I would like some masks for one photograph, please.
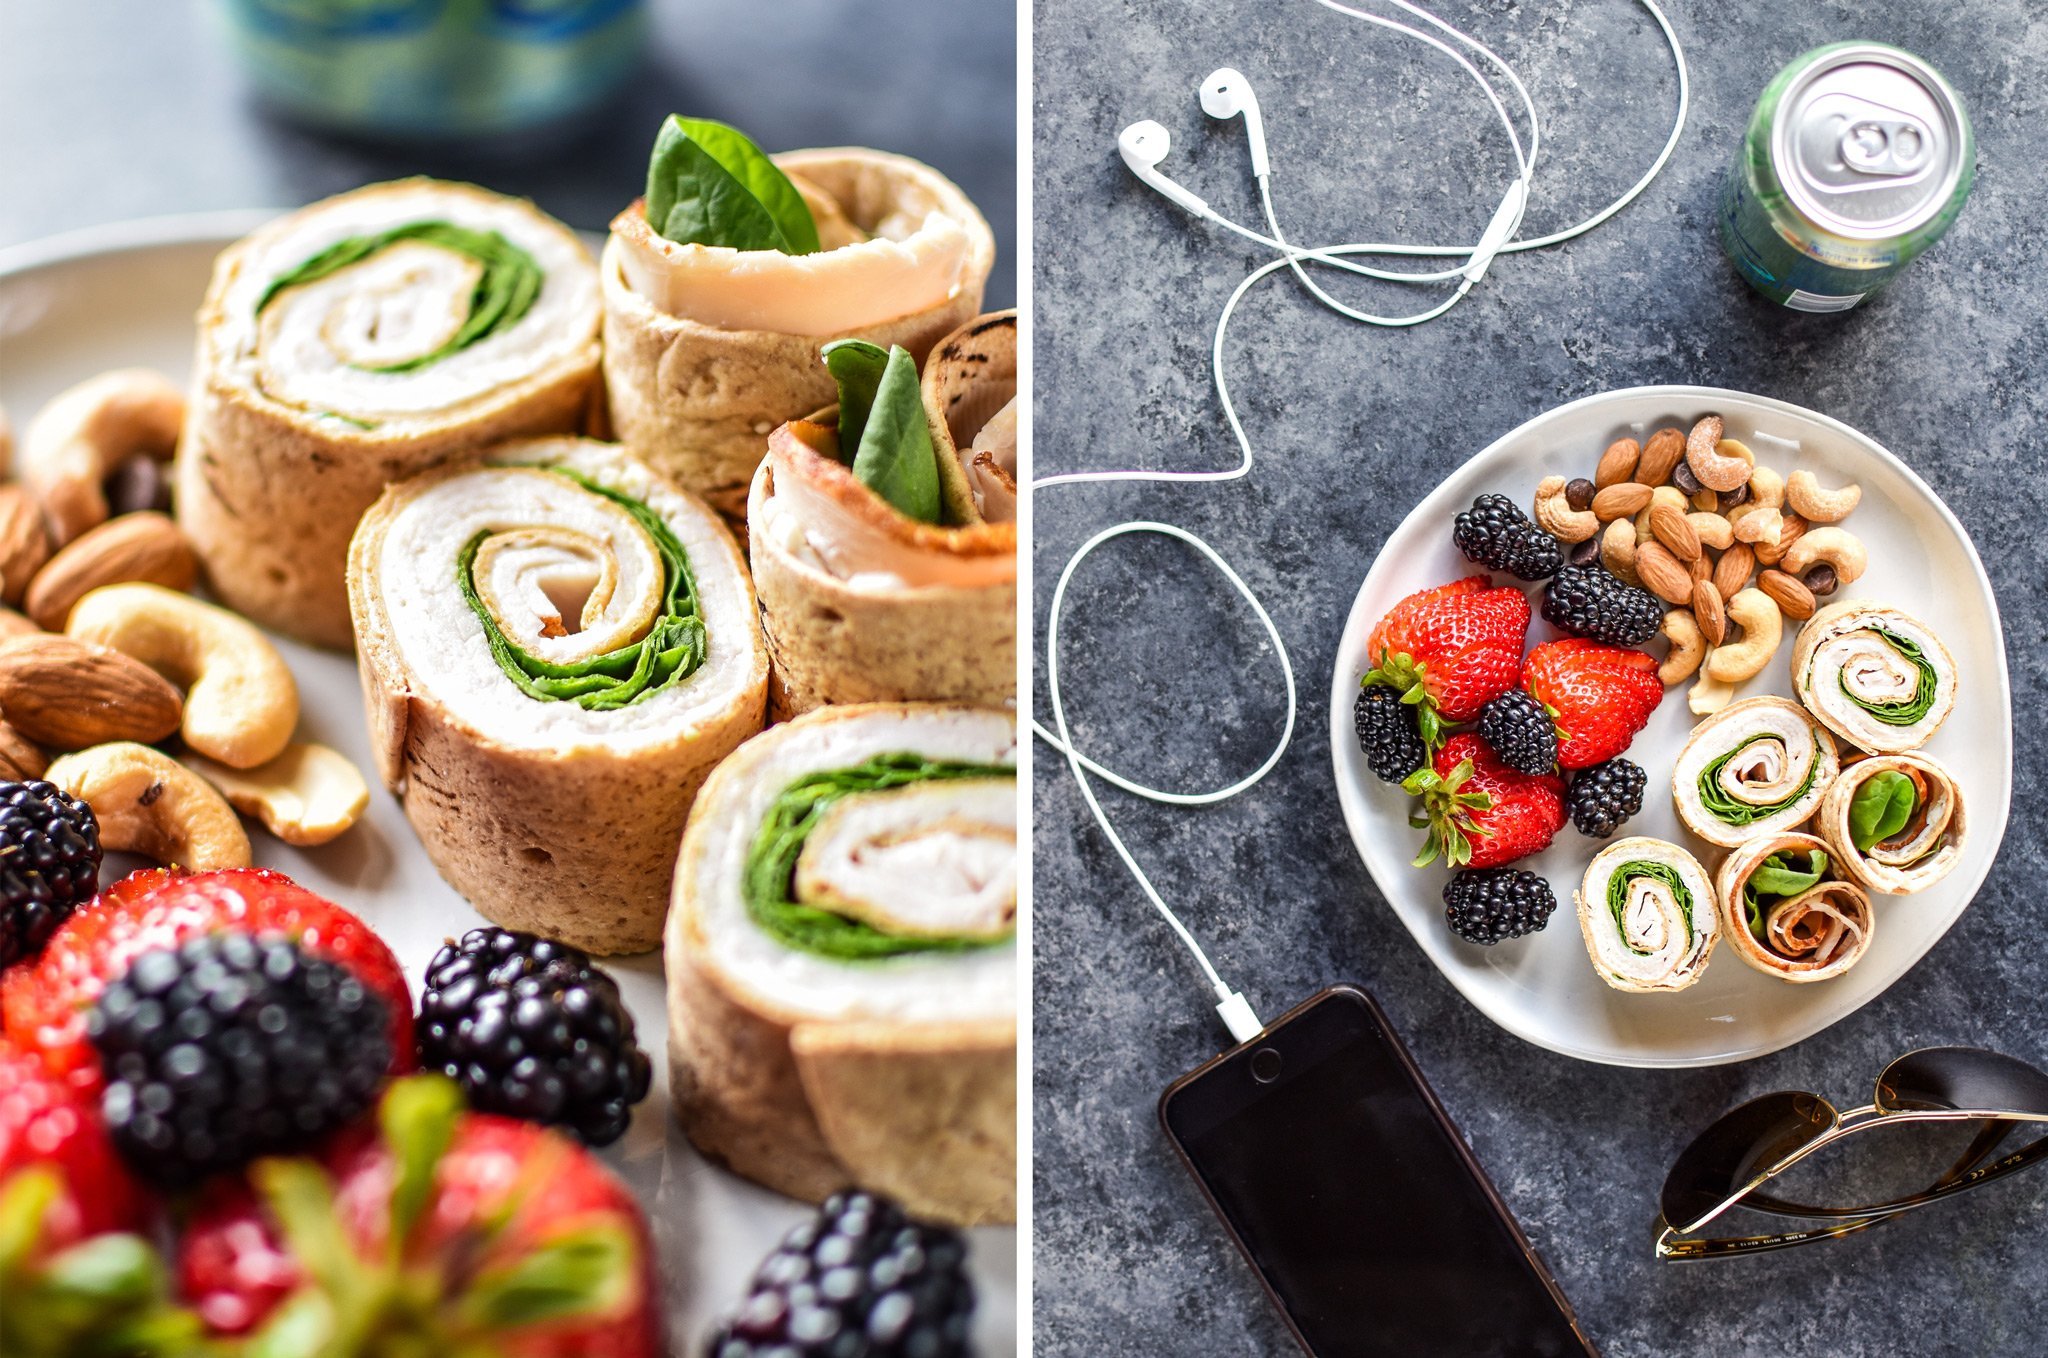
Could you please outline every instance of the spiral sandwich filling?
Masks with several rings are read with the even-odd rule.
[[[1925,889],[1947,875],[1960,861],[1967,824],[1960,785],[1949,768],[1924,753],[1869,757],[1845,769],[1820,809],[1819,829],[1844,872],[1869,891],[1901,896]]]
[[[1944,724],[1956,701],[1957,673],[1953,659],[1938,638],[1918,620],[1898,610],[1850,599],[1821,610],[1803,627],[1794,649],[1793,674],[1798,694],[1821,722],[1844,739],[1873,753],[1897,753],[1919,748]]]
[[[1703,973],[1720,932],[1715,894],[1706,870],[1681,847],[1640,836],[1623,839],[1603,849],[1589,866],[1577,902],[1582,932],[1596,969],[1606,983],[1619,990],[1639,992],[1678,990],[1695,983]]]
[[[1840,768],[1833,740],[1798,704],[1776,697],[1760,697],[1732,704],[1696,727],[1673,767],[1673,800],[1686,827],[1709,842],[1726,847],[1801,824],[1815,812]]]
[[[1726,931],[1742,960],[1757,970],[1794,983],[1830,979],[1848,970],[1867,952],[1874,934],[1874,917],[1868,897],[1860,888],[1835,876],[1836,864],[1825,842],[1812,835],[1788,832],[1753,840],[1731,853],[1721,866],[1716,882]]]

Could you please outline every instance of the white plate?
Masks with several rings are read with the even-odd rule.
[[[64,387],[111,367],[144,365],[186,382],[195,344],[194,320],[216,253],[273,213],[255,212],[135,221],[0,251],[0,399],[19,433],[43,402]],[[603,1153],[646,1206],[660,1252],[674,1353],[695,1354],[713,1325],[740,1300],[753,1267],[811,1210],[711,1166],[694,1152],[668,1115],[665,1008],[659,954],[610,961],[655,1066],[655,1085],[625,1138]],[[486,922],[435,873],[394,799],[377,790],[365,821],[328,847],[294,849],[251,827],[257,859],[363,915],[398,954],[417,998],[423,968],[444,939]],[[357,673],[352,658],[279,642],[302,690],[302,736],[339,748],[374,780]],[[1016,1353],[1016,1232],[1006,1227],[971,1231],[974,1278],[978,1289],[977,1343],[987,1356]]]
[[[1837,421],[1780,401],[1717,389],[1665,385],[1604,393],[1551,410],[1502,437],[1447,478],[1389,537],[1356,597],[1338,649],[1331,697],[1330,734],[1340,801],[1349,830],[1376,884],[1431,960],[1482,1013],[1520,1038],[1573,1057],[1610,1064],[1647,1067],[1704,1066],[1749,1059],[1801,1041],[1857,1010],[1918,962],[1967,906],[1989,872],[2007,823],[2012,781],[2011,698],[1997,606],[1980,561],[1962,526],[1934,492],[1894,454]],[[1971,835],[1956,870],[1931,889],[1909,897],[1874,896],[1875,939],[1858,967],[1834,981],[1794,986],[1756,972],[1719,946],[1701,982],[1679,993],[1643,995],[1615,992],[1597,977],[1585,952],[1571,897],[1598,845],[1566,825],[1547,851],[1516,865],[1544,874],[1556,890],[1560,907],[1545,930],[1485,949],[1456,939],[1443,920],[1444,868],[1409,866],[1421,834],[1406,825],[1406,794],[1372,776],[1356,743],[1352,713],[1371,628],[1401,597],[1476,571],[1451,542],[1452,519],[1478,495],[1495,490],[1526,506],[1544,475],[1588,476],[1609,441],[1671,425],[1684,429],[1708,411],[1724,415],[1728,436],[1748,442],[1760,462],[1784,472],[1810,468],[1824,485],[1860,482],[1862,503],[1844,524],[1867,544],[1871,564],[1864,578],[1834,597],[1867,597],[1895,605],[1931,624],[1955,656],[1961,677],[1957,711],[1926,748],[1957,771],[1970,812]],[[1627,754],[1650,772],[1644,810],[1625,830],[1683,843],[1712,868],[1719,853],[1681,830],[1672,806],[1669,771],[1693,724],[1682,687],[1670,691]],[[1790,694],[1791,623],[1769,667],[1737,695]],[[1531,627],[1531,645],[1558,634],[1538,614]]]

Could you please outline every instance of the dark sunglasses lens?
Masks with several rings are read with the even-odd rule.
[[[1934,1048],[1911,1053],[1892,1063],[1878,1079],[1876,1105],[1886,1111],[1966,1110],[2020,1113],[2048,1117],[2048,1075],[2025,1062],[1998,1053],[1970,1048]]]
[[[1737,1107],[1714,1122],[1679,1155],[1665,1182],[1659,1203],[1666,1221],[1683,1232],[1692,1230],[1750,1184],[1760,1172],[1812,1142],[1836,1123],[1836,1112],[1828,1102],[1809,1093],[1787,1092],[1764,1096]]]

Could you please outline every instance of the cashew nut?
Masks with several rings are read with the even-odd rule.
[[[1718,513],[1694,512],[1685,516],[1704,546],[1719,551],[1726,551],[1734,541],[1732,523]]]
[[[1744,588],[1725,604],[1727,620],[1742,627],[1742,639],[1716,648],[1704,665],[1710,679],[1729,684],[1740,684],[1760,673],[1770,661],[1782,639],[1782,615],[1775,601],[1758,589]]]
[[[1861,489],[1859,484],[1852,483],[1832,491],[1823,490],[1811,471],[1801,470],[1793,473],[1786,485],[1786,499],[1792,509],[1810,523],[1827,524],[1838,522],[1854,510],[1860,501]]]
[[[1688,511],[1688,501],[1684,493],[1674,486],[1666,484],[1653,489],[1648,503],[1634,518],[1638,543],[1649,540],[1652,535],[1650,520],[1655,510],[1661,506],[1669,506],[1681,515]]]
[[[1784,555],[1780,564],[1783,570],[1796,577],[1802,577],[1815,565],[1825,563],[1834,569],[1839,584],[1845,586],[1852,583],[1866,571],[1868,564],[1867,550],[1861,540],[1844,529],[1832,525],[1808,529]]]
[[[354,825],[367,807],[369,792],[363,776],[345,756],[323,745],[293,742],[279,756],[256,768],[239,771],[193,755],[183,761],[221,792],[236,810],[255,817],[275,836],[289,845],[308,846],[327,843]]]
[[[1688,708],[1695,716],[1708,716],[1720,711],[1732,701],[1735,690],[1733,685],[1713,678],[1703,669],[1688,696]]]
[[[1739,542],[1776,546],[1782,530],[1782,515],[1777,508],[1770,506],[1743,507],[1731,516],[1732,536]]]
[[[1708,416],[1695,425],[1687,440],[1686,461],[1694,476],[1703,487],[1719,491],[1734,490],[1750,479],[1754,465],[1754,454],[1740,441],[1721,438],[1722,422],[1718,416]]]
[[[165,864],[200,870],[250,866],[252,859],[250,843],[236,813],[222,797],[198,775],[154,748],[129,742],[113,742],[64,756],[50,764],[45,777],[59,788],[88,803],[99,823],[101,843],[105,849],[140,853]]]
[[[4,478],[11,473],[12,469],[15,440],[12,424],[4,408],[0,406],[0,478]]]
[[[1630,585],[1641,585],[1634,563],[1637,536],[1634,524],[1626,519],[1616,519],[1608,524],[1600,539],[1600,556],[1602,564],[1609,572]]]
[[[1754,544],[1757,563],[1766,566],[1777,566],[1781,561],[1783,556],[1806,531],[1808,522],[1801,516],[1791,513],[1781,513],[1777,538],[1775,543],[1760,541]]]
[[[1693,675],[1700,666],[1706,654],[1704,638],[1693,615],[1687,610],[1679,609],[1665,613],[1660,630],[1670,644],[1669,652],[1657,671],[1660,681],[1667,687],[1675,686]]]
[[[180,732],[186,744],[201,754],[235,768],[252,768],[277,756],[289,742],[298,717],[299,697],[293,676],[271,642],[249,622],[228,611],[155,584],[125,583],[100,587],[86,594],[73,608],[67,628],[69,636],[106,645],[148,665],[187,690]]]
[[[185,417],[185,399],[169,379],[149,369],[131,368],[101,374],[63,392],[42,409],[27,428],[22,447],[21,480],[43,506],[53,545],[60,546],[109,517],[109,509],[102,487],[107,475],[124,460],[140,453],[167,462],[173,454]]]
[[[1567,479],[1560,475],[1543,478],[1537,489],[1533,517],[1544,530],[1565,543],[1574,544],[1588,540],[1599,531],[1599,520],[1591,510],[1573,510],[1567,500]]]
[[[1783,476],[1774,469],[1767,466],[1758,466],[1753,469],[1749,482],[1750,505],[1772,509],[1782,509],[1785,502],[1786,482]]]

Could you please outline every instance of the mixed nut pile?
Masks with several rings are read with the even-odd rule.
[[[1861,500],[1860,485],[1825,489],[1810,470],[1796,470],[1788,477],[1758,462],[1750,447],[1725,435],[1722,417],[1708,414],[1683,435],[1676,427],[1659,429],[1644,444],[1626,436],[1609,444],[1591,478],[1546,477],[1537,488],[1533,518],[1546,531],[1567,545],[1570,564],[1599,563],[1619,580],[1648,590],[1671,607],[1659,628],[1671,647],[1657,674],[1668,687],[1698,676],[1687,698],[1692,713],[1706,716],[1728,705],[1739,685],[1763,671],[1781,643],[1784,617],[1803,622],[1815,612],[1816,601],[1855,581],[1868,566],[1865,544],[1841,525]]]
[[[299,714],[297,683],[273,644],[249,621],[189,594],[199,576],[197,556],[169,512],[168,466],[184,420],[185,400],[167,378],[144,369],[104,373],[57,396],[26,427],[17,467],[12,432],[0,414],[0,474],[18,470],[18,481],[0,485],[0,742],[0,780],[46,779],[90,806],[100,822],[103,846],[197,869],[248,867],[252,851],[238,811],[253,817],[286,843],[323,844],[354,824],[368,804],[366,781],[346,758],[327,747],[293,740]]]

